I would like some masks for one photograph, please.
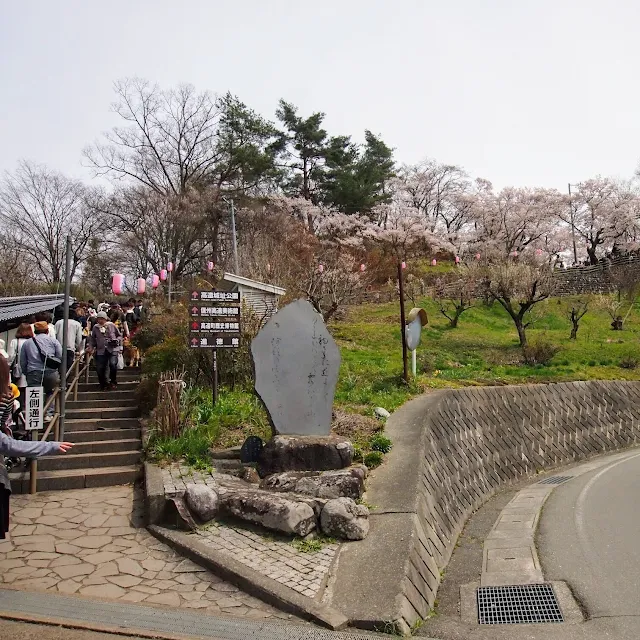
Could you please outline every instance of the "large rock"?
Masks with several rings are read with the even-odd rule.
[[[184,498],[190,510],[201,520],[206,522],[214,518],[218,510],[219,502],[219,497],[217,492],[212,488],[206,485],[200,484],[189,484],[186,488]]]
[[[354,452],[353,445],[346,439],[340,436],[332,435],[324,437],[296,436],[289,436],[277,435],[266,443],[260,454],[257,465],[258,474],[263,478],[274,473],[279,473],[285,471],[321,471],[346,468],[351,465]]]
[[[332,499],[340,497],[348,497],[356,500],[362,496],[364,489],[364,475],[361,469],[352,467],[347,469],[327,471],[318,473],[293,471],[270,475],[261,482],[261,489],[282,492],[290,492],[328,499]]]
[[[298,300],[288,305],[272,316],[251,343],[251,350],[255,373],[255,389],[267,410],[274,434],[329,435],[331,427],[331,413],[340,364],[340,352],[335,341],[328,331],[322,318],[306,300]]]
[[[369,530],[369,523],[368,519],[369,513],[368,509],[363,505],[356,504],[352,499],[343,497],[328,501],[321,512],[320,521],[321,529],[323,533],[329,536],[350,540],[361,540],[365,538]]]
[[[221,508],[225,513],[248,522],[260,525],[268,529],[291,535],[305,536],[316,529],[317,524],[316,515],[312,506],[305,502],[288,499],[281,495],[262,491],[247,491],[231,490],[221,497]]]

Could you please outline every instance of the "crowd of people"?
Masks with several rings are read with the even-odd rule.
[[[70,308],[67,330],[66,353],[63,354],[64,334],[63,308],[58,306],[53,313],[41,312],[23,319],[6,351],[4,341],[0,340],[0,354],[8,363],[12,383],[18,392],[17,397],[20,409],[24,409],[26,387],[42,386],[47,400],[59,385],[63,359],[69,376],[76,359],[93,355],[98,375],[100,391],[117,389],[117,370],[139,364],[140,357],[130,341],[146,319],[146,311],[142,300],[131,299],[125,302],[118,302],[94,304],[93,300],[73,303]],[[55,410],[50,405],[44,420],[50,420]]]

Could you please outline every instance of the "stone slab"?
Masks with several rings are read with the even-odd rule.
[[[255,373],[255,390],[265,405],[274,433],[290,435],[329,435],[331,427],[333,402],[340,364],[340,351],[335,341],[328,331],[322,318],[306,300],[296,300],[271,317],[252,342],[251,349]]]

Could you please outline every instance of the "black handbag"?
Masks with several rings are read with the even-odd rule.
[[[57,370],[61,367],[62,361],[52,356],[45,355],[42,350],[35,337],[31,339],[33,340],[37,348],[44,365],[46,369]]]

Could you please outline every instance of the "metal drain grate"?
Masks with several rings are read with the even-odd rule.
[[[554,476],[545,479],[538,482],[538,484],[546,484],[553,485],[560,484],[569,480],[573,478],[573,476]]]
[[[492,587],[481,587],[477,589],[478,624],[523,624],[546,623],[559,623],[564,621],[555,593],[550,583]]]

